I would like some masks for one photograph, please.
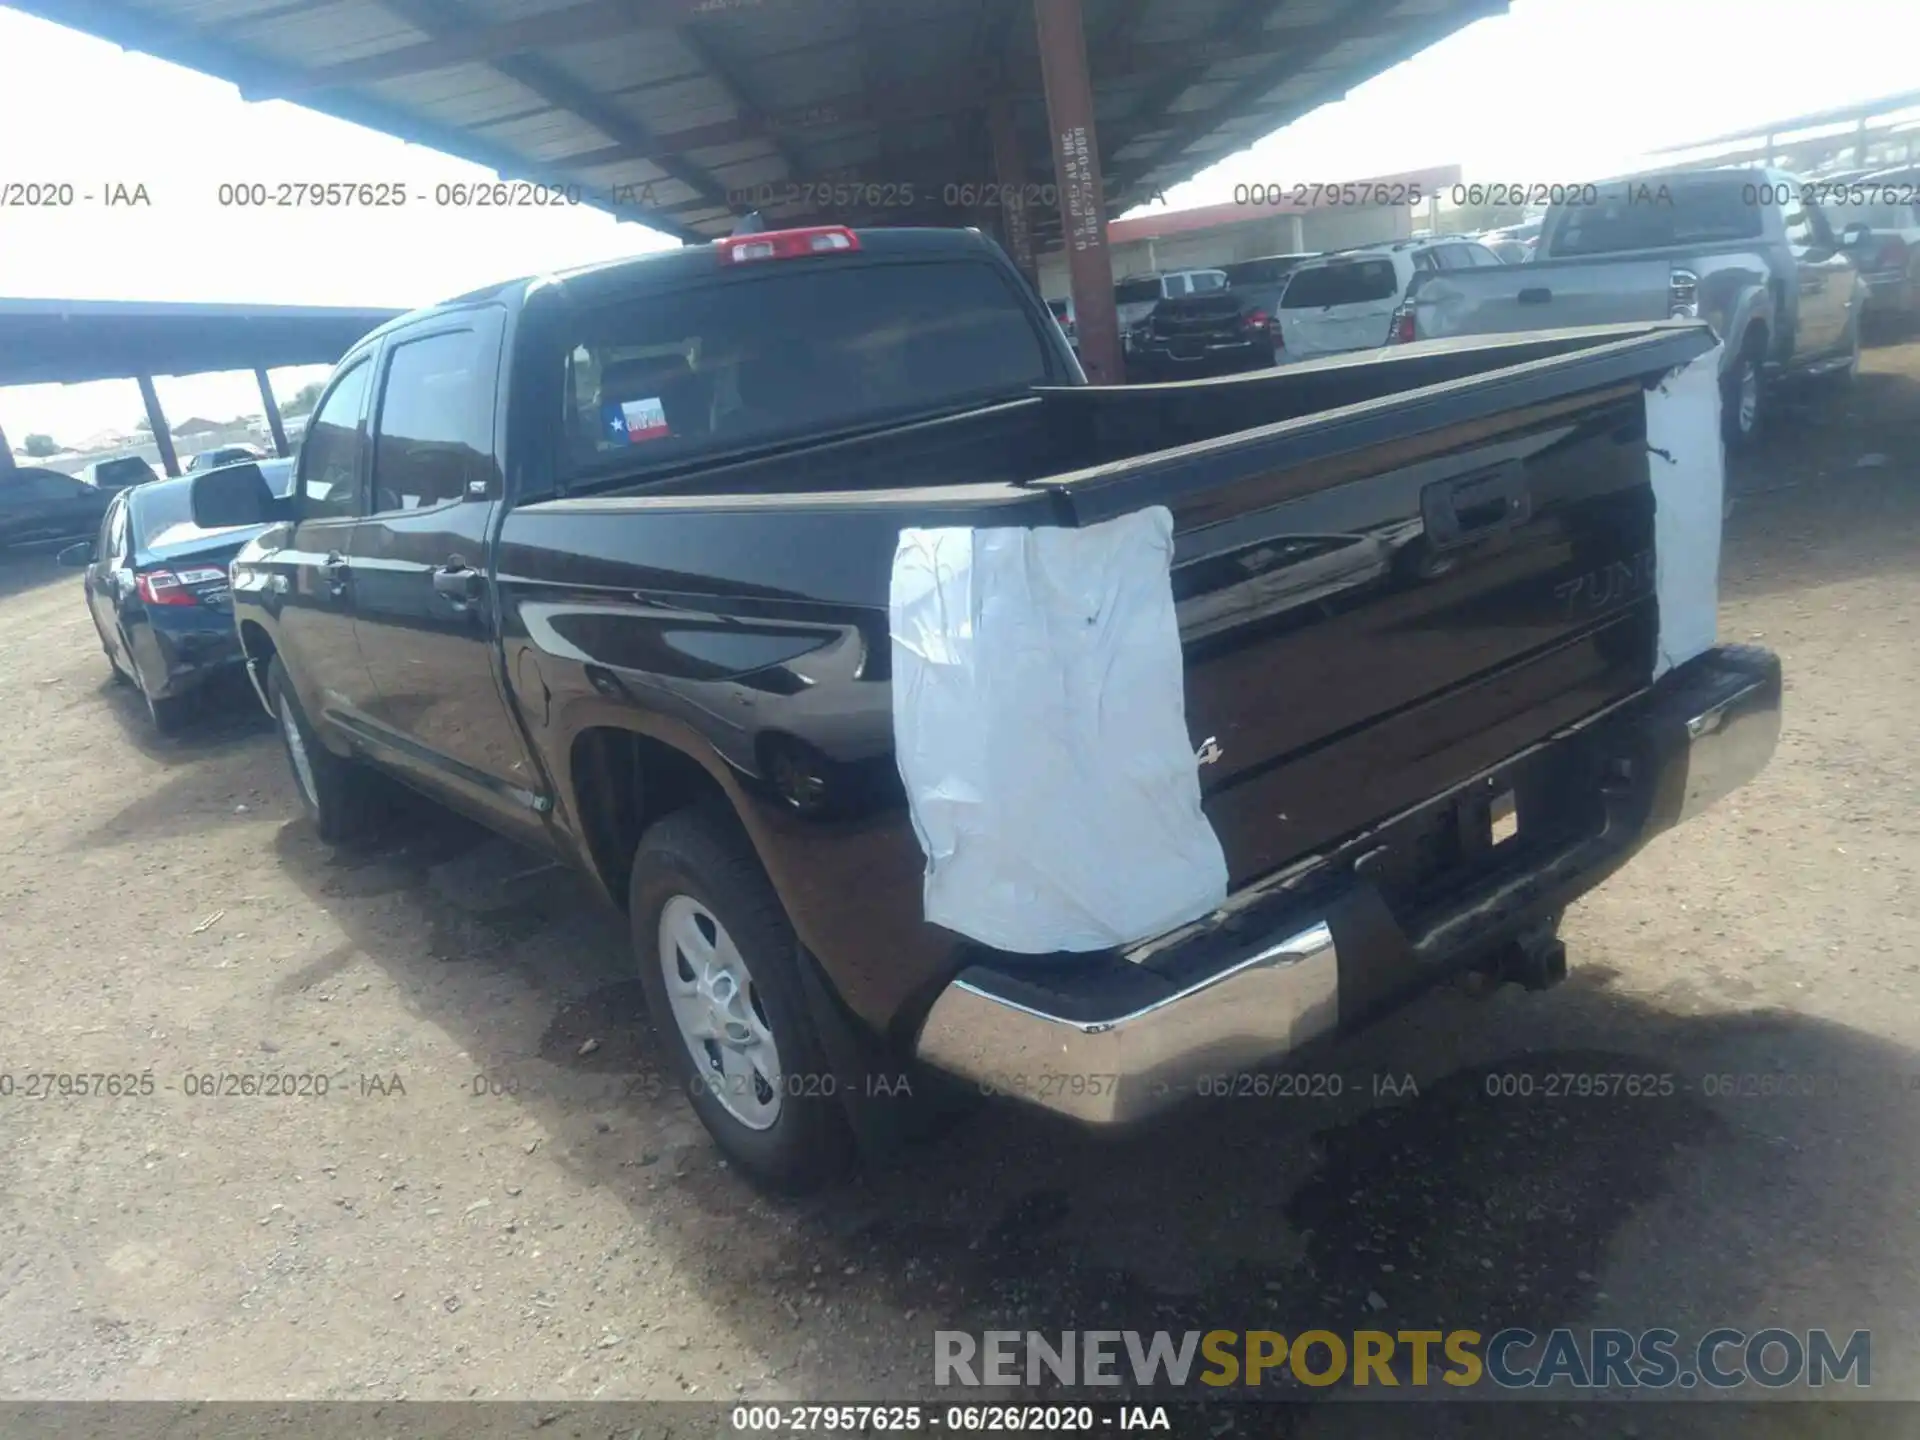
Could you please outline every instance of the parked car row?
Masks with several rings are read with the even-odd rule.
[[[1911,325],[1920,321],[1920,165],[1872,172],[1861,177],[1820,183],[1845,186],[1830,208],[1833,226],[1842,233],[1847,251],[1862,274],[1867,314]]]
[[[156,482],[161,478],[148,461],[137,455],[109,457],[91,462],[76,476],[37,466],[17,466],[0,472],[0,548],[66,539],[96,533],[114,497],[132,488]],[[195,455],[186,468],[195,474],[224,465],[265,459],[259,451],[247,446],[231,446]]]
[[[1284,254],[1207,269],[1128,277],[1115,287],[1128,378],[1148,382],[1232,373],[1439,335],[1544,328],[1697,313],[1727,327],[1729,438],[1741,444],[1757,434],[1773,382],[1795,373],[1851,373],[1861,314],[1920,319],[1920,166],[1821,179],[1817,193],[1833,195],[1834,204],[1773,204],[1777,197],[1804,196],[1801,180],[1769,168],[1724,168],[1633,176],[1603,185],[1601,203],[1562,206],[1539,218],[1474,235],[1430,235],[1324,253]],[[1675,259],[1668,271],[1629,274],[1616,263],[1631,255]],[[1071,344],[1074,339],[1072,303],[1049,302]],[[1709,250],[1705,275],[1680,263],[1689,247]],[[1746,297],[1734,305],[1720,303],[1723,290]]]

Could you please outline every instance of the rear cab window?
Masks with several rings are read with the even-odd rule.
[[[1338,305],[1377,302],[1395,296],[1400,288],[1395,265],[1389,257],[1332,261],[1304,266],[1294,272],[1281,299],[1282,309],[1321,309]]]
[[[1749,172],[1735,172],[1723,176],[1666,178],[1656,176],[1601,187],[1598,203],[1560,207],[1554,214],[1548,234],[1549,253],[1556,258],[1590,256],[1678,246],[1729,243],[1758,239],[1764,234],[1761,207],[1754,201],[1760,185]]]
[[[788,441],[1017,398],[1039,385],[1065,381],[1037,318],[1006,275],[985,259],[761,261],[695,284],[646,287],[569,309],[563,327],[564,397],[562,474],[578,482]]]

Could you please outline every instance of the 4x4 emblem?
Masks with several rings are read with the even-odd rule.
[[[1196,753],[1195,759],[1198,765],[1205,766],[1215,764],[1224,758],[1224,752],[1218,744],[1216,738],[1210,736],[1200,747]]]

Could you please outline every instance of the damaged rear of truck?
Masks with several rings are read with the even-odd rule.
[[[441,764],[432,733],[385,734],[434,696],[370,716],[276,650],[315,740],[343,763],[384,769],[574,863],[625,910],[662,1050],[721,1146],[760,1181],[800,1189],[834,1174],[901,1075],[941,1075],[1100,1126],[1126,1126],[1206,1092],[1211,1077],[1280,1063],[1470,967],[1543,986],[1563,973],[1559,915],[1642,846],[1758,772],[1778,736],[1781,673],[1767,652],[1713,643],[1722,482],[1712,330],[1674,322],[1419,344],[1223,380],[1128,388],[1088,387],[1042,305],[990,243],[970,234],[890,231],[794,246],[756,236],[769,265],[691,250],[462,302],[497,310],[499,487],[467,491],[486,550],[452,569],[491,681],[462,688],[461,733],[473,739],[491,688],[511,739]],[[241,557],[235,592],[258,637],[284,632],[266,576],[282,538]],[[814,309],[803,345],[738,344],[718,315],[763,326],[797,293]],[[863,416],[850,396],[917,384],[915,413]],[[404,345],[408,325],[448,324],[445,307],[363,344]],[[414,667],[410,683],[449,696],[455,677]],[[727,415],[789,418],[759,432]]]

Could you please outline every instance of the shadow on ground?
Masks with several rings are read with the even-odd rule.
[[[136,844],[148,837],[227,823],[239,803],[254,809],[297,803],[272,722],[259,705],[243,672],[234,672],[194,696],[191,711],[180,733],[162,736],[155,730],[140,694],[130,684],[103,677],[85,702],[106,707],[130,747],[166,768],[164,779],[140,789],[137,795],[105,822],[75,834],[67,848],[80,851],[110,844]]]
[[[753,1364],[815,1378],[832,1395],[930,1393],[933,1330],[1477,1329],[1616,1323],[1623,1304],[1645,1325],[1697,1326],[1774,1314],[1783,1295],[1801,1307],[1778,1323],[1838,1323],[1830,1308],[1913,1238],[1912,1091],[1920,1057],[1859,1032],[1794,1013],[1688,1016],[1616,992],[1598,969],[1543,997],[1505,989],[1477,1002],[1447,991],[1318,1058],[1317,1098],[1252,1097],[1197,1103],[1153,1131],[1116,1141],[1093,1138],[1024,1111],[985,1107],[954,1130],[805,1203],[767,1201],[727,1171],[703,1136],[669,1154],[639,1153],[630,1136],[687,1130],[683,1098],[645,1080],[661,1070],[617,920],[597,913],[573,878],[424,806],[379,851],[329,852],[298,824],[279,832],[286,871],[490,1074],[508,1078],[578,1180],[619,1196],[645,1220],[651,1245],[677,1246]],[[1819,1095],[1736,1102],[1708,1098],[1715,1073],[1765,1071],[1824,1077]],[[543,1035],[503,1035],[493,1020],[506,975],[530,987],[548,1020]],[[1639,1289],[1607,1296],[1601,1278],[1623,1243],[1655,1255]],[[632,1082],[592,1106],[568,1099],[585,1073]],[[1691,1227],[1669,1258],[1660,1259],[1659,1225]],[[383,927],[368,927],[365,898],[383,896]],[[1629,1077],[1574,1094],[1578,1076]],[[398,939],[391,920],[398,900],[413,938]]]
[[[1870,577],[1908,568],[1920,539],[1920,374],[1912,373],[1920,345],[1897,351],[1907,370],[1863,370],[1851,392],[1837,393],[1813,385],[1782,393],[1763,447],[1753,454],[1729,458],[1728,486],[1737,503],[1727,524],[1722,591],[1732,600]]]

